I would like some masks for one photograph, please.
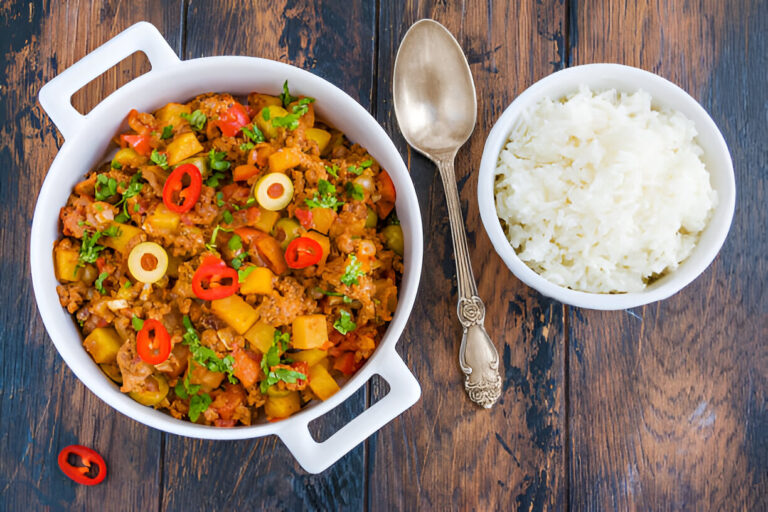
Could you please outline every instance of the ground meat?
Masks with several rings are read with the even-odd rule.
[[[311,313],[316,307],[316,302],[304,293],[305,289],[293,278],[287,277],[276,282],[275,288],[278,293],[271,295],[265,297],[261,305],[257,307],[257,311],[261,320],[275,326],[279,326],[290,325],[297,316]]]
[[[131,340],[127,340],[121,347],[118,352],[117,359],[117,363],[120,369],[123,379],[123,383],[121,387],[121,391],[127,393],[134,391],[140,391],[144,389],[144,382],[153,372],[153,367],[140,359],[136,353],[135,348],[135,343]]]

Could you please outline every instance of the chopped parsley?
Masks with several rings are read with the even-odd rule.
[[[208,244],[205,244],[205,248],[209,251],[214,252],[217,248],[216,241],[219,231],[231,231],[231,229],[224,228],[220,225],[216,225],[212,233],[211,238]]]
[[[242,248],[242,240],[240,236],[236,234],[229,239],[228,246],[230,250],[235,251]]]
[[[119,162],[115,160],[113,160],[110,165],[112,169],[116,169],[118,170],[122,169],[122,164]]]
[[[114,178],[108,177],[104,174],[99,174],[96,179],[95,188],[95,199],[98,201],[103,201],[117,194],[117,190],[118,182]]]
[[[219,186],[221,180],[225,179],[225,175],[221,172],[215,171],[217,172],[213,172],[211,176],[204,181],[205,185],[210,187],[215,188]]]
[[[77,266],[81,267],[88,263],[94,263],[100,255],[98,254],[106,248],[97,244],[97,242],[102,235],[102,232],[97,231],[90,235],[87,231],[83,233],[83,238],[79,253]]]
[[[235,234],[230,239],[228,243],[228,247],[232,252],[242,249],[242,240],[239,235]],[[243,262],[248,256],[247,252],[243,251],[232,259],[231,263],[233,268],[238,270],[242,267]],[[253,270],[251,270],[247,273],[249,273]],[[240,276],[239,272],[237,276]]]
[[[201,394],[194,394],[190,400],[189,417],[192,422],[196,422],[202,412],[206,411],[210,405],[212,401],[212,399],[209,394],[205,393]]]
[[[226,154],[225,152],[219,152],[212,148],[209,154],[209,160],[210,166],[213,170],[218,171],[224,171],[228,169],[231,165],[230,161],[225,160]]]
[[[299,124],[299,118],[308,112],[309,108],[308,105],[316,100],[313,98],[306,97],[299,100],[297,105],[291,107],[292,112],[284,116],[272,119],[272,125],[276,127],[284,127],[290,130],[295,130]]]
[[[259,128],[255,125],[251,124],[242,128],[243,133],[251,142],[251,147],[253,147],[253,143],[260,143],[265,141],[265,137]]]
[[[249,150],[253,149],[254,145],[252,142],[246,142],[241,144],[240,143],[239,149],[244,152],[251,151]]]
[[[230,211],[228,210],[224,210],[222,214],[222,219],[225,224],[231,224],[234,220],[232,215]]]
[[[347,193],[352,199],[360,201],[364,200],[365,196],[362,186],[352,182],[347,182],[345,188]]]
[[[138,317],[134,315],[131,321],[133,329],[138,332],[139,331],[143,328],[144,322],[143,320]]]
[[[285,362],[281,360],[280,353],[286,350],[290,341],[290,334],[276,330],[273,341],[271,346],[261,361],[261,367],[266,377],[260,384],[260,389],[262,393],[266,393],[268,388],[280,381],[293,384],[298,380],[304,380],[308,377],[303,373],[285,368],[273,368]]]
[[[390,225],[400,225],[400,222],[398,217],[397,216],[395,211],[393,210],[387,218],[387,224]]]
[[[230,354],[223,358],[219,358],[215,351],[209,347],[202,345],[199,337],[188,316],[186,314],[183,318],[183,324],[185,328],[185,332],[183,336],[183,343],[188,346],[195,362],[205,367],[210,371],[217,372],[226,373],[229,381],[234,384],[238,382],[233,374],[234,359]]]
[[[118,237],[121,235],[122,231],[118,226],[114,225],[110,225],[110,226],[102,231],[101,234],[105,236],[112,237]]]
[[[355,254],[351,254],[349,257],[349,262],[345,268],[345,272],[340,279],[342,283],[348,286],[359,284],[359,277],[360,277],[366,274],[362,269],[362,263],[357,258]]]
[[[298,98],[291,95],[289,91],[287,79],[282,86],[283,91],[280,95],[280,98],[284,107],[287,107],[291,103],[297,100]]]
[[[173,134],[173,125],[168,125],[164,127],[160,138],[164,140],[171,138]]]
[[[190,371],[187,372],[187,376],[174,387],[175,394],[182,399],[188,399],[191,395],[189,411],[188,414],[191,421],[196,422],[201,413],[208,409],[212,400],[210,396],[206,393],[198,394],[201,387],[199,384],[191,385],[190,380],[193,362],[190,362]]]
[[[203,128],[208,118],[198,109],[190,114],[185,113],[181,113],[180,116],[184,119],[188,121],[192,128],[196,131],[201,131]]]
[[[325,295],[330,296],[338,297],[342,297],[344,303],[345,303],[349,304],[353,302],[353,299],[342,293],[338,292],[328,291],[318,287],[316,290]]]
[[[123,206],[123,211],[115,217],[115,221],[120,222],[126,222],[130,217],[127,210],[126,200],[137,195],[141,192],[143,185],[140,181],[143,178],[140,170],[131,177],[130,183],[127,186],[122,194],[122,198],[114,206]]]
[[[122,287],[125,289],[127,289],[131,288],[132,284],[130,280],[126,280],[123,285]]]
[[[158,152],[157,149],[153,149],[150,158],[151,161],[162,168],[165,171],[168,167],[167,156],[164,154]]]
[[[224,192],[220,191],[216,193],[215,197],[217,206],[220,207],[224,206],[225,202],[223,199],[223,193]]]
[[[306,198],[305,202],[309,207],[328,208],[337,209],[339,205],[344,203],[337,200],[336,193],[336,187],[328,181],[321,178],[318,183],[318,192],[315,193],[312,199]]]
[[[344,310],[340,310],[340,318],[334,322],[333,326],[337,331],[343,335],[354,330],[357,326],[355,322],[351,320],[351,315],[348,311]]]
[[[270,112],[268,108],[264,108],[263,110],[262,108],[262,116],[263,120],[268,121],[270,120],[271,116]]]
[[[103,288],[103,284],[105,280],[110,274],[107,272],[101,272],[96,280],[94,284],[95,288],[99,291],[100,294],[105,295],[107,291]]]
[[[328,166],[325,166],[325,169],[328,174],[336,178],[339,178],[338,174],[339,168],[335,163],[332,167]]]
[[[256,268],[256,266],[249,266],[245,268],[239,268],[238,271],[238,282],[243,283],[247,278]],[[234,260],[233,262],[233,268],[234,266]]]
[[[368,159],[362,162],[361,162],[359,166],[352,165],[347,168],[348,172],[352,173],[358,176],[362,174],[366,168],[370,167],[373,163],[373,159]]]

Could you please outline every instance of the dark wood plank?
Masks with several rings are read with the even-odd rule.
[[[0,510],[99,509],[106,503],[118,503],[127,510],[154,510],[158,505],[161,434],[121,415],[91,394],[74,376],[59,357],[36,312],[28,266],[29,231],[36,197],[48,168],[63,140],[36,101],[40,86],[123,29],[142,19],[154,22],[173,44],[177,45],[179,2],[168,2],[166,7],[149,1],[111,2],[100,5],[84,1],[38,3],[13,1],[0,6],[0,69],[3,77],[0,93],[0,199],[4,207],[0,208],[0,278],[8,287],[0,300],[0,474]],[[75,443],[92,446],[103,454],[109,466],[108,480],[93,489],[74,484],[58,470],[56,456],[62,447]],[[80,108],[97,103],[99,97],[142,70],[140,60],[129,61],[106,74],[76,98]]]
[[[190,2],[186,18],[186,58],[226,54],[258,56],[286,62],[311,71],[345,90],[365,107],[370,109],[373,86],[374,2],[280,2],[266,6],[230,1],[216,3]],[[203,441],[168,436],[164,470],[167,480],[162,499],[163,506],[171,510],[185,510],[229,508],[247,510],[326,510],[341,509],[358,510],[362,508],[365,490],[365,445],[360,445],[321,476],[309,475],[302,470],[282,443],[274,437],[228,443]],[[366,403],[366,390],[362,389],[337,410],[320,420],[322,432],[328,433],[363,410]],[[214,474],[215,478],[203,477]]]
[[[765,119],[768,15],[763,2],[648,2],[571,1],[578,31],[572,31],[573,63],[620,62],[654,71],[680,85],[703,104],[722,130],[733,154],[737,185],[737,209],[730,235],[719,257],[701,277],[673,298],[630,312],[573,311],[570,317],[571,421],[571,508],[575,510],[768,510],[768,373],[768,295],[765,288],[768,265],[765,226],[768,222],[765,142],[768,137]]]
[[[562,306],[543,298],[514,279],[494,251],[481,224],[476,203],[476,172],[486,137],[496,119],[513,98],[534,81],[562,67],[565,59],[563,40],[566,7],[559,1],[535,2],[442,3],[420,2],[383,2],[379,26],[380,39],[377,115],[405,156],[416,185],[425,227],[425,260],[420,294],[399,348],[423,387],[422,401],[377,434],[371,444],[369,478],[371,482],[369,506],[373,510],[523,510],[562,509],[567,500],[564,456],[564,355]],[[445,199],[434,165],[408,148],[398,130],[392,106],[391,71],[400,41],[411,24],[424,16],[434,18],[450,29],[468,56],[478,94],[478,124],[472,137],[458,155],[456,167],[472,257],[480,294],[487,306],[486,326],[502,357],[505,375],[503,396],[499,404],[489,411],[479,409],[466,398],[457,358],[462,331],[455,314],[457,300],[455,273]],[[375,387],[376,397],[385,391]]]

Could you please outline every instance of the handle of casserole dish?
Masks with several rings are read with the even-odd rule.
[[[308,429],[308,422],[297,424],[279,433],[280,438],[304,469],[311,473],[321,473],[356,446],[414,404],[420,396],[421,390],[418,382],[394,348],[384,354],[380,366],[372,372],[379,375],[386,380],[390,387],[388,394],[360,414],[321,444],[315,441]]]
[[[127,57],[138,51],[145,53],[153,69],[157,67],[168,67],[181,61],[154,25],[147,22],[139,22],[125,30],[74,64],[42,87],[39,93],[39,99],[42,106],[66,140],[81,128],[86,118],[71,105],[71,96],[85,85]]]

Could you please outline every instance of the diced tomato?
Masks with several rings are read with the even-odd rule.
[[[334,363],[333,368],[341,372],[345,375],[350,375],[356,372],[357,368],[353,352],[345,352],[338,357]]]
[[[261,372],[260,364],[261,356],[247,350],[242,349],[236,345],[232,353],[234,360],[234,375],[240,380],[244,387],[248,388],[255,384],[259,379]]]
[[[233,137],[246,125],[250,123],[250,118],[244,107],[239,103],[234,103],[228,110],[221,114],[216,124],[224,136]]]
[[[150,145],[150,135],[136,135],[124,134],[120,136],[121,142],[121,146],[131,146],[138,154],[145,156],[150,156],[152,149]]]

